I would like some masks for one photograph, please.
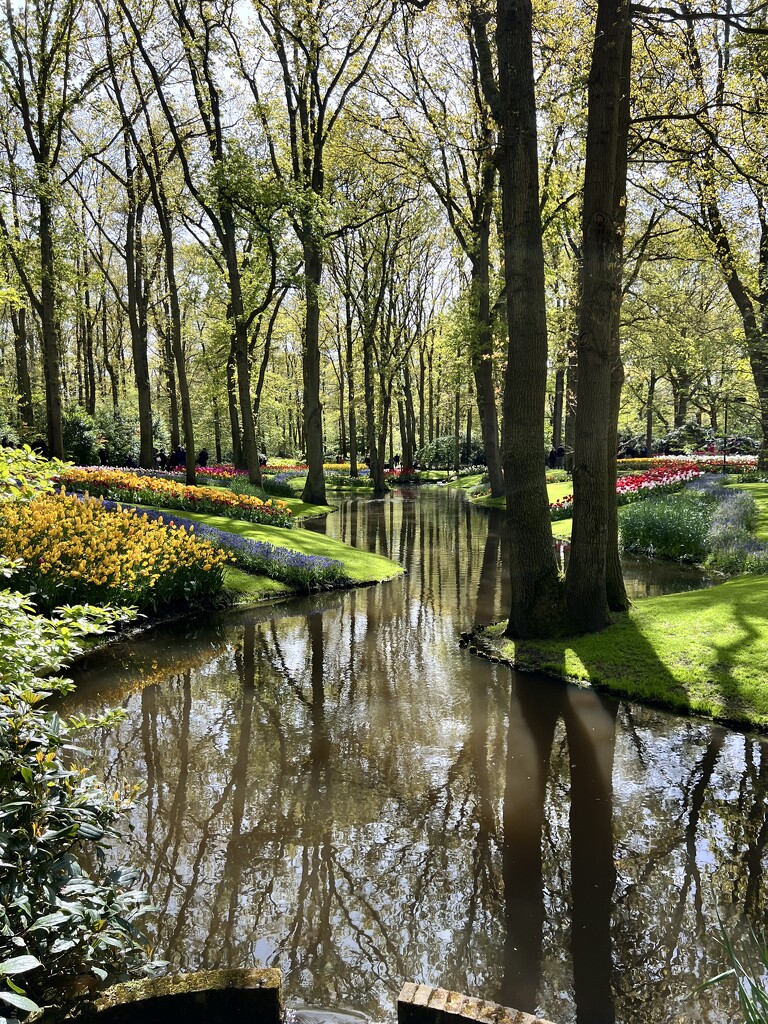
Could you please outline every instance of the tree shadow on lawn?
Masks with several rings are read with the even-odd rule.
[[[513,658],[521,668],[585,682],[620,696],[669,707],[680,712],[700,713],[726,721],[768,727],[768,579],[744,577],[710,589],[638,601],[630,613],[602,632],[575,638],[562,638],[543,641],[517,641]]]

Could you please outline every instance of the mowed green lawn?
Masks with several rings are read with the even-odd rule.
[[[487,632],[489,642],[521,668],[588,683],[619,695],[728,721],[768,729],[768,577],[741,577],[709,589],[641,600],[613,625],[601,632],[581,637],[542,641],[511,641],[503,637],[503,626],[493,626]]]
[[[484,634],[486,643],[522,668],[593,685],[619,695],[768,731],[768,576],[742,576],[704,590],[641,600],[605,631],[580,637],[541,641],[512,641],[503,637],[503,625],[493,626]],[[755,496],[759,512],[756,536],[768,542],[768,484],[736,484]]]
[[[343,562],[346,575],[356,584],[376,583],[393,578],[403,573],[403,567],[385,557],[356,548],[312,530],[285,528],[251,523],[241,520],[186,511],[162,510],[171,516],[175,515],[231,533],[272,544],[279,547],[309,555],[320,555]]]

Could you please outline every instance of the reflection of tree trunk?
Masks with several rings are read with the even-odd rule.
[[[497,586],[499,570],[499,556],[500,538],[499,533],[492,528],[492,523],[489,517],[488,526],[478,586],[474,622],[475,626],[487,624],[492,616],[495,605],[494,600]]]
[[[540,687],[521,679],[513,692],[510,711],[503,816],[503,873],[505,896],[504,916],[506,927],[503,981],[500,1002],[531,1013],[536,1009],[540,982],[544,910],[542,864],[542,834],[545,812],[545,793],[555,728],[560,709],[556,690],[543,699]]]
[[[612,829],[612,783],[617,705],[611,701],[605,701],[589,690],[569,690],[564,704],[564,718],[567,732],[571,780],[571,805],[570,812],[572,911],[571,944],[577,1024],[613,1024],[615,1016],[611,986],[611,914],[615,877]]]
[[[242,692],[242,699],[240,711],[240,730],[236,756],[232,774],[233,799],[232,804],[232,826],[219,886],[220,893],[225,887],[229,892],[229,906],[224,922],[224,934],[209,965],[217,967],[220,962],[231,963],[237,962],[234,940],[239,916],[238,911],[242,871],[246,860],[239,852],[248,786],[248,767],[252,732],[256,677],[255,666],[255,625],[246,622],[243,627],[243,644],[242,659],[238,665]],[[209,962],[209,946],[215,932],[215,923],[206,943],[206,962]]]

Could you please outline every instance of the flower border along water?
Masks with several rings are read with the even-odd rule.
[[[287,527],[292,525],[292,513],[287,504],[277,499],[264,500],[252,495],[236,494],[223,488],[186,485],[170,479],[141,475],[130,471],[101,468],[73,468],[63,470],[59,475],[58,480],[67,490],[86,491],[93,496],[126,503],[223,515],[256,523]]]
[[[140,516],[171,526],[187,530],[199,540],[209,541],[231,558],[233,564],[247,571],[260,574],[289,585],[311,590],[346,586],[350,584],[342,562],[320,555],[309,555],[269,543],[227,532],[210,525],[194,521],[159,510],[144,510]],[[121,506],[113,501],[103,500],[102,505],[109,510],[120,510]]]
[[[694,462],[680,462],[676,460],[673,464],[653,465],[644,472],[628,474],[618,478],[616,485],[617,503],[623,505],[646,497],[653,493],[667,493],[681,488],[688,482],[698,478],[705,471]],[[570,518],[573,513],[573,494],[564,497],[550,504],[550,519],[554,521]]]

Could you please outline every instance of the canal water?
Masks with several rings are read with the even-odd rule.
[[[506,605],[501,514],[473,508],[455,491],[432,489],[371,501],[351,499],[334,515],[312,527],[403,562],[407,576],[376,587],[310,597],[159,630],[101,656],[77,674],[76,707],[90,712],[123,707],[125,720],[92,736],[99,767],[109,778],[143,782],[124,847],[114,854],[141,867],[157,909],[152,928],[156,949],[179,970],[263,964],[283,968],[286,1000],[295,1007],[326,1007],[391,1021],[398,991],[406,979],[454,989],[538,1013],[559,1024],[724,1023],[741,1019],[730,986],[697,987],[725,967],[719,920],[735,933],[765,923],[768,750],[760,738],[607,698],[475,658],[458,644],[459,631],[503,617]],[[645,596],[703,585],[698,573],[634,562],[626,567],[631,594]]]

